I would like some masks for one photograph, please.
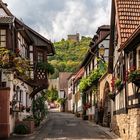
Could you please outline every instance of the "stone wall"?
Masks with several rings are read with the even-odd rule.
[[[130,133],[129,140],[140,140],[140,109],[132,109],[128,111],[130,118],[130,130],[129,135]]]
[[[114,115],[112,119],[111,128],[115,134],[116,133],[119,136],[124,140],[140,140],[140,109],[129,109],[128,112],[128,114]]]

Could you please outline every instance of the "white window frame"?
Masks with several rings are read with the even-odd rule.
[[[6,29],[0,29],[0,47],[6,47],[6,40],[7,42],[6,36],[7,32],[6,34]]]

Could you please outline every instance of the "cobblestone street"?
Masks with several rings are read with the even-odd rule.
[[[75,140],[73,139],[80,140],[99,140],[103,139],[107,140],[112,139],[117,139],[110,136],[112,135],[107,134],[101,127],[93,123],[88,121],[84,121],[80,118],[75,117],[73,114],[65,113],[54,112],[50,112],[49,115],[48,121],[44,123],[40,129],[36,130],[34,134],[27,136],[24,137],[20,136],[14,136],[9,139],[10,140],[49,140]]]

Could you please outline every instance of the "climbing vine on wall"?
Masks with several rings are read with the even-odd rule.
[[[80,82],[79,87],[80,91],[83,92],[87,90],[90,86],[94,85],[94,87],[97,87],[98,81],[104,73],[105,73],[107,68],[107,64],[106,63],[101,61],[100,59],[99,62],[98,68],[92,71],[91,72],[87,77],[83,77]]]

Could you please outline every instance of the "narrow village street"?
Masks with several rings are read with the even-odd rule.
[[[65,0],[61,1],[55,0],[42,0],[33,2],[32,0],[25,0],[21,2],[17,0],[0,0],[0,140],[103,140],[140,140],[140,47],[140,0],[75,0]]]
[[[80,118],[75,117],[74,114],[68,113],[58,112],[54,111],[49,113],[49,117],[47,121],[44,123],[40,129],[36,130],[34,134],[27,136],[24,137],[20,136],[13,136],[9,139],[8,140],[47,140],[75,140],[73,139],[80,140],[99,140],[103,139],[107,140],[111,139],[115,140],[111,135],[109,136],[106,132],[102,130],[100,126],[97,125],[92,122],[86,121],[84,121]]]

